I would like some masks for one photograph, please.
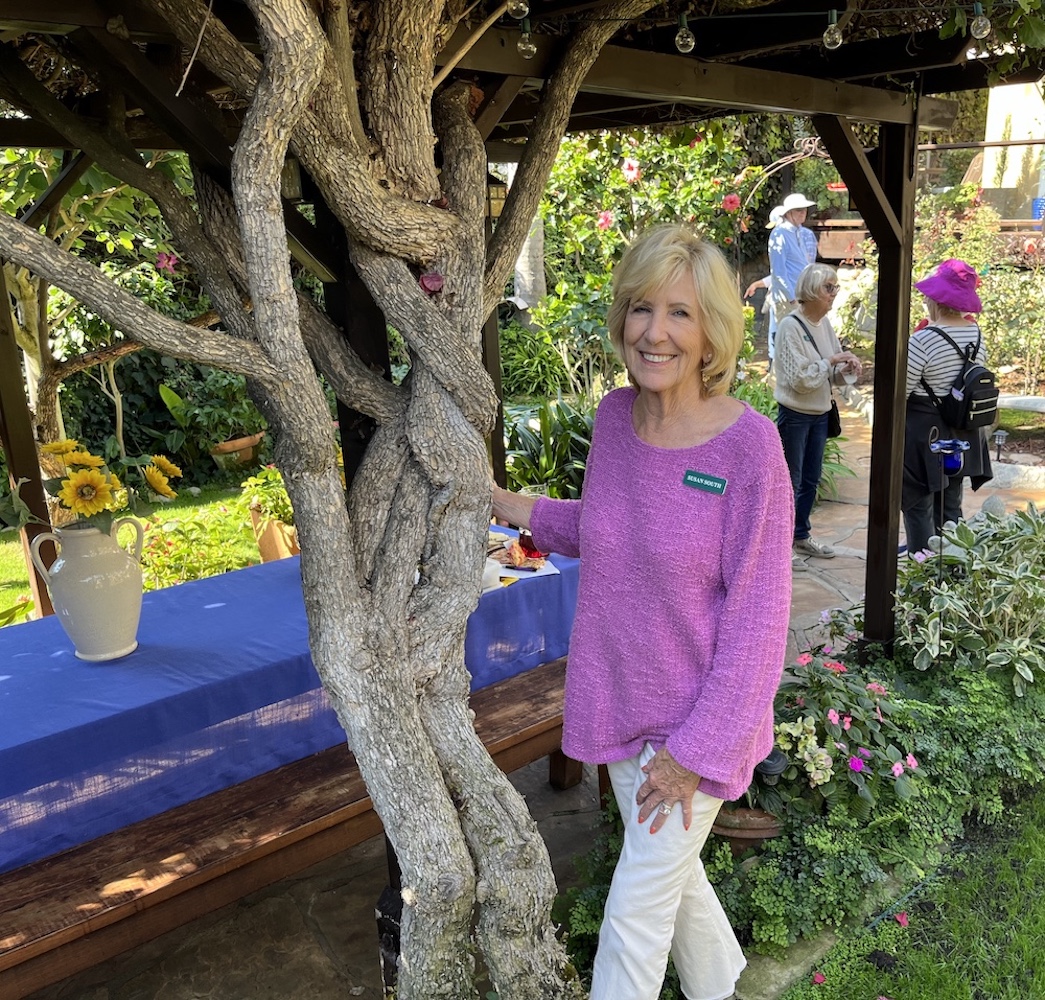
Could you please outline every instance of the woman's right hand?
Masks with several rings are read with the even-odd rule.
[[[537,497],[511,492],[494,484],[492,498],[493,516],[499,520],[503,520],[512,525],[522,528],[530,528],[530,516]]]

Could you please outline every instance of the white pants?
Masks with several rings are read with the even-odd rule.
[[[639,756],[607,766],[615,794],[626,827],[622,852],[611,883],[594,966],[591,1000],[658,1000],[670,951],[687,1000],[721,1000],[730,996],[746,961],[730,924],[706,876],[699,856],[722,802],[699,791],[694,795],[692,823],[688,831],[684,829],[681,806],[676,804],[664,825],[652,836],[649,831],[653,816],[640,826],[636,794],[646,777],[640,768],[655,755],[649,743]]]

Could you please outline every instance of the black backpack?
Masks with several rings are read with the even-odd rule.
[[[947,394],[941,398],[937,396],[922,377],[921,384],[938,411],[945,424],[956,430],[970,430],[990,425],[996,420],[999,391],[996,386],[994,373],[974,360],[981,346],[981,335],[978,334],[977,341],[963,350],[944,330],[934,326],[925,328],[934,331],[948,341],[962,359],[963,364]]]

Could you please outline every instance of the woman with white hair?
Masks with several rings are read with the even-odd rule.
[[[812,538],[810,517],[820,479],[827,438],[832,385],[843,383],[845,373],[860,375],[861,363],[855,355],[842,349],[828,316],[839,288],[836,270],[825,264],[811,264],[801,272],[796,283],[797,307],[779,323],[774,396],[778,404],[777,423],[790,473],[795,502],[793,568],[799,571],[806,569],[803,557],[834,558],[834,549]]]

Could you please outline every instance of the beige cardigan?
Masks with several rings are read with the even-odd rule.
[[[826,315],[818,324],[811,323],[805,316],[800,317],[817,344],[812,344],[796,318],[796,309],[781,320],[777,330],[774,366],[776,373],[774,396],[778,403],[797,412],[813,415],[827,413],[831,404],[831,384],[842,384],[842,365],[831,366],[827,359],[843,350]]]

